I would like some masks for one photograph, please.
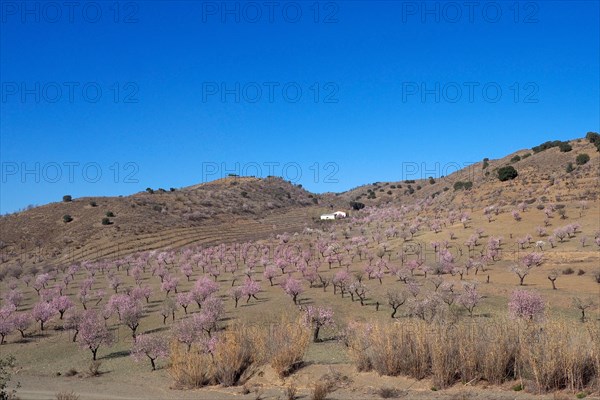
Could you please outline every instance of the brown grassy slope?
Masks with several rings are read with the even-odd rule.
[[[0,240],[3,244],[2,254],[4,263],[9,264],[19,260],[23,263],[65,262],[72,259],[95,258],[127,253],[131,251],[177,246],[212,237],[235,238],[250,234],[261,236],[282,229],[296,230],[311,220],[310,216],[316,213],[312,194],[279,178],[227,178],[212,182],[180,189],[173,192],[138,193],[127,197],[89,197],[75,199],[69,203],[57,202],[0,218]],[[102,225],[101,221],[109,210],[115,214],[110,225]],[[280,222],[276,215],[292,212],[292,216],[285,219],[281,227],[272,227]],[[62,217],[67,214],[73,218],[72,222],[64,223]],[[89,205],[94,200],[98,206]]]
[[[339,195],[347,201],[355,200],[367,205],[396,204],[410,204],[433,195],[440,206],[451,208],[463,205],[479,208],[494,204],[499,205],[528,200],[545,196],[548,202],[555,202],[575,200],[575,195],[593,201],[598,193],[598,184],[600,156],[595,147],[585,139],[577,139],[570,142],[573,148],[570,152],[562,152],[556,147],[534,154],[530,149],[523,149],[496,160],[490,160],[487,168],[483,170],[483,162],[479,162],[439,179],[430,184],[428,179],[421,179],[408,183],[403,181],[393,182],[382,182],[361,186]],[[510,182],[498,182],[497,169],[506,165],[512,165],[519,173],[519,177]],[[458,181],[473,181],[473,189],[467,192],[454,190],[453,185]],[[576,166],[575,157],[584,152],[590,156],[590,160],[586,165]],[[515,155],[522,156],[529,153],[531,155],[516,162],[510,162]],[[567,174],[566,167],[571,161],[576,170]],[[367,198],[371,189],[377,196],[373,199]],[[409,185],[414,191],[411,195]]]

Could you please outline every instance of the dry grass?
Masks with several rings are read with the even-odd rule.
[[[372,326],[364,326],[348,339],[349,350],[353,360],[358,361],[357,367],[362,368],[370,364],[374,370],[383,375],[406,375],[419,379],[430,376],[435,387],[444,388],[458,382],[465,383],[478,380],[485,380],[491,383],[498,384],[515,379],[531,380],[535,386],[533,390],[540,393],[563,389],[574,391],[597,387],[599,382],[600,366],[599,352],[600,346],[600,328],[595,325],[575,329],[563,322],[548,321],[541,325],[536,325],[498,320],[450,324],[439,322],[430,325],[418,319],[401,324],[379,324]]]
[[[239,323],[233,325],[226,331],[222,333],[212,354],[201,352],[194,348],[188,352],[179,343],[173,343],[171,347],[171,365],[170,372],[176,387],[187,388],[196,388],[214,384],[220,384],[224,386],[231,386],[244,383],[255,372],[256,367],[269,363],[281,378],[286,376],[301,364],[309,342],[310,331],[297,321],[293,322],[283,317],[281,322],[268,327],[261,327],[251,326]]]
[[[56,400],[79,400],[80,396],[72,392],[61,392],[56,394]]]

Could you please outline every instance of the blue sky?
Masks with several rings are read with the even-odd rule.
[[[493,158],[552,139],[570,139],[599,129],[600,13],[598,1],[480,2],[470,9],[467,2],[404,1],[262,2],[143,1],[83,1],[71,7],[68,2],[0,2],[1,154],[0,214],[30,205],[59,201],[64,194],[79,196],[131,194],[149,187],[183,187],[234,173],[281,175],[315,192],[340,191],[375,181],[407,179],[408,164],[420,166],[416,176],[443,175],[449,165],[463,165],[486,157]]]

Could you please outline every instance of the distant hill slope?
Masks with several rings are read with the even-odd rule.
[[[124,197],[88,197],[74,199],[70,202],[56,202],[0,218],[0,238],[4,263],[18,261],[25,263],[61,262],[91,257],[107,256],[117,251],[122,253],[138,249],[150,249],[181,245],[208,238],[210,232],[217,237],[222,234],[227,237],[226,231],[264,220],[266,229],[248,228],[248,234],[261,235],[280,230],[275,226],[279,222],[277,215],[292,212],[297,218],[288,217],[280,224],[290,230],[297,230],[311,221],[312,216],[318,215],[317,196],[280,178],[273,177],[267,178],[231,177],[172,191],[143,192]],[[70,215],[73,221],[66,223],[62,220],[65,215]],[[109,218],[110,225],[102,225],[103,218]],[[112,213],[115,217],[107,217],[107,213]],[[297,219],[298,211],[303,216]]]
[[[543,201],[542,197],[551,202],[571,201],[580,199],[597,200],[599,191],[600,154],[594,144],[585,139],[576,139],[569,142],[572,149],[566,152],[561,151],[557,146],[536,153],[530,149],[523,149],[496,160],[488,160],[485,169],[483,160],[460,170],[439,179],[430,180],[426,176],[413,181],[379,182],[358,187],[337,196],[348,202],[355,201],[371,206],[386,204],[411,204],[430,197],[441,207],[468,206],[480,209],[486,206],[510,204],[523,201]],[[518,178],[501,183],[498,178],[498,168],[511,165],[518,171]],[[579,154],[586,154],[591,158],[585,165],[577,165],[576,159]],[[456,182],[462,182],[473,186],[468,190],[460,190],[461,184]],[[567,172],[567,166],[571,162],[574,171]]]
[[[367,206],[396,205],[411,205],[424,201],[432,202],[440,211],[455,209],[481,209],[487,206],[526,203],[558,203],[585,200],[598,203],[599,188],[600,154],[594,144],[585,138],[569,141],[572,150],[565,152],[556,147],[537,152],[525,149],[496,160],[481,161],[440,179],[417,179],[413,181],[383,182],[365,185],[343,193],[313,194],[280,178],[231,177],[172,191],[141,192],[127,197],[89,197],[75,199],[71,202],[57,202],[0,218],[1,265],[21,264],[65,263],[91,259],[120,256],[137,251],[182,246],[193,243],[216,243],[220,241],[249,240],[287,231],[294,232],[313,225],[321,212],[335,208],[348,209],[351,202],[359,202]],[[498,181],[498,168],[512,165],[518,172],[518,178],[504,182]],[[591,159],[583,165],[576,164],[578,154],[587,154]],[[62,220],[65,215],[70,215],[73,221],[66,223]],[[110,225],[102,225],[102,218],[110,218]],[[568,163],[573,164],[573,171],[567,172]],[[111,211],[115,217],[106,217]]]

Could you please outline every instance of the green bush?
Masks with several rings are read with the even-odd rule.
[[[64,217],[62,218],[64,223],[68,223],[74,220],[73,219],[70,214],[66,214],[62,216]]]
[[[154,190],[153,189],[148,187],[147,189],[146,187],[146,192],[150,193],[148,194],[153,194],[154,192]]]
[[[71,202],[72,200],[72,196],[70,195],[64,195],[62,198],[63,202]]]
[[[498,169],[498,176],[499,180],[505,182],[503,181],[511,180],[517,177],[518,176],[518,172],[517,171],[514,167],[510,166],[506,166]]]
[[[572,150],[571,146],[568,142],[564,142],[559,140],[554,140],[556,141],[548,141],[541,144],[532,148],[533,152],[536,153],[555,147],[559,147],[560,151],[563,152],[568,152]]]
[[[96,207],[97,205],[96,201],[90,201],[89,204],[91,207]]]
[[[572,150],[572,146],[567,142],[562,142],[559,144],[559,148],[561,152],[569,152]]]
[[[513,162],[517,162],[521,160],[521,157],[518,155],[514,155],[516,156],[512,157],[510,161]]]
[[[472,188],[473,184],[471,181],[465,181],[467,182],[460,181],[458,181],[454,183],[454,190],[469,190]]]
[[[115,217],[115,214],[111,211],[107,211],[105,215],[107,216],[105,217]]]
[[[482,169],[486,169],[489,165],[489,158],[484,158],[483,160],[483,164]]]
[[[523,155],[522,158],[523,159],[527,158],[531,156],[531,153],[527,153]]]
[[[103,217],[101,221],[102,225],[108,225],[112,224],[112,223],[109,218],[105,217],[104,219]]]
[[[576,164],[579,165],[583,165],[587,163],[590,159],[589,155],[585,153],[580,153],[576,158]]]
[[[588,132],[586,135],[586,139],[591,143],[595,145],[598,151],[600,152],[600,134],[599,134],[595,132]]]
[[[435,179],[433,177],[429,177],[429,182],[431,185],[435,184]]]
[[[356,201],[352,201],[351,203],[350,201],[350,205],[353,210],[359,210],[364,208],[365,206],[365,204]]]

